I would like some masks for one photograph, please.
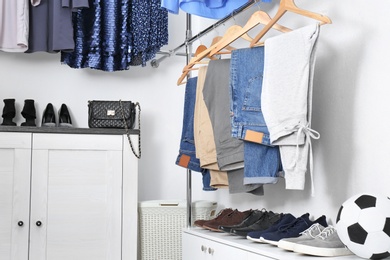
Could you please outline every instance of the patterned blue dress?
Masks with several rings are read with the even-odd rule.
[[[112,71],[127,70],[131,66],[145,65],[148,60],[152,59],[162,46],[168,43],[168,16],[167,11],[160,7],[160,0],[89,0],[89,8],[80,10],[73,13],[73,18],[75,48],[73,52],[61,52],[61,62],[73,68],[88,68],[106,71]]]

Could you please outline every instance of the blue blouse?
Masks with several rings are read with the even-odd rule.
[[[247,0],[161,0],[161,6],[167,9],[170,13],[177,14],[179,13],[179,8],[188,13],[191,14],[208,18],[215,19],[219,19],[223,18],[231,13],[249,1]],[[270,2],[273,0],[263,0],[263,2]]]

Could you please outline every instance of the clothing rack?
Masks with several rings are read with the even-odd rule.
[[[156,54],[162,54],[163,56],[157,59],[153,59],[151,62],[151,66],[154,68],[158,68],[160,63],[168,57],[175,55],[186,56],[186,64],[188,64],[192,57],[192,43],[198,39],[202,37],[219,26],[232,18],[236,15],[248,9],[260,1],[261,0],[249,0],[248,2],[225,17],[219,20],[215,23],[194,36],[192,36],[192,23],[190,14],[186,14],[186,38],[185,42],[173,49],[168,51],[161,51]],[[190,228],[192,223],[192,171],[187,168],[187,227]],[[178,51],[185,46],[185,53],[178,53]],[[190,72],[186,77],[191,77]]]
[[[158,68],[160,63],[167,58],[172,56],[175,55],[184,56],[188,56],[188,53],[178,53],[178,51],[184,47],[185,47],[192,44],[192,43],[205,35],[232,18],[236,15],[248,9],[257,3],[261,1],[259,0],[249,0],[248,2],[239,8],[235,10],[230,14],[219,20],[215,23],[197,34],[198,35],[188,37],[188,35],[186,35],[186,40],[182,44],[171,50],[167,51],[161,51],[157,53],[163,55],[163,56],[157,59],[153,59],[151,62],[151,66],[154,68]],[[187,33],[189,28],[191,32],[191,25],[188,27],[188,23],[190,19],[190,24],[192,19],[187,17]],[[187,16],[189,15],[188,13]],[[192,53],[191,56],[192,58]]]

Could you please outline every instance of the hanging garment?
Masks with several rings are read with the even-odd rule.
[[[244,145],[242,140],[239,140],[231,136],[229,91],[230,69],[230,59],[223,59],[219,60],[210,60],[208,67],[207,76],[205,80],[203,91],[204,102],[205,102],[210,118],[213,130],[217,156],[217,160],[220,170],[228,171],[229,170],[240,169],[244,167]]]
[[[285,174],[286,184],[286,189],[294,189],[303,190],[305,182],[305,174],[307,170],[307,164],[309,161],[312,185],[312,194],[314,193],[313,180],[313,163],[311,142],[311,138],[319,139],[319,133],[311,129],[312,97],[313,77],[317,43],[319,32],[319,24],[313,24],[276,37],[268,38],[265,42],[265,53],[263,86],[261,99],[263,114],[270,133],[270,139],[272,144],[279,145],[283,169]]]
[[[61,62],[73,68],[88,68],[97,69],[105,71],[112,71],[127,70],[131,66],[141,65],[145,66],[147,61],[153,58],[159,49],[168,42],[168,25],[167,12],[161,8],[159,0],[146,1],[138,0],[121,0],[109,1],[89,0],[89,8],[77,11],[73,15],[73,23],[75,34],[75,50],[72,52],[61,52]]]
[[[200,166],[210,170],[210,185],[217,188],[221,188],[228,187],[228,179],[226,171],[220,171],[218,166],[217,159],[216,150],[211,122],[203,97],[203,91],[204,83],[207,73],[207,66],[199,67],[197,85],[196,92],[196,96],[194,114],[194,139],[196,152],[196,156],[200,162]]]
[[[208,112],[210,118],[213,131],[217,157],[217,162],[220,169],[227,172],[228,178],[229,194],[246,192],[258,195],[264,195],[263,185],[259,184],[254,184],[244,185],[243,181],[244,173],[244,145],[242,140],[239,140],[231,136],[230,114],[229,87],[230,59],[222,59],[220,60],[211,60],[209,63],[206,77],[203,89],[203,96]]]
[[[249,1],[247,0],[161,0],[161,6],[165,8],[170,12],[174,14],[179,14],[179,8],[188,13],[199,16],[214,19],[220,19],[232,13],[236,9],[237,9]]]
[[[41,0],[41,4],[35,7],[31,6],[29,10],[30,16],[30,22],[29,45],[27,53],[39,52],[40,51],[51,53],[55,53],[61,51],[73,51],[75,45],[73,37],[72,10],[76,11],[76,9],[89,7],[88,0],[65,0],[61,1],[55,0]]]
[[[0,3],[0,50],[7,52],[25,52],[28,48],[29,22],[29,3],[35,6],[40,4],[40,0],[2,0]]]
[[[179,154],[175,164],[193,171],[201,172],[203,181],[203,190],[208,191],[217,190],[214,188],[210,187],[210,174],[209,170],[200,167],[200,162],[198,158],[196,158],[196,152],[194,138],[194,113],[196,93],[197,81],[198,77],[194,77],[189,79],[186,84],[183,117],[183,123],[181,139],[180,144]]]
[[[279,147],[270,145],[269,134],[261,109],[261,97],[264,63],[264,46],[259,47],[248,48],[233,50],[231,55],[230,82],[231,89],[230,94],[231,118],[232,136],[244,140],[244,162],[245,166],[244,177],[244,184],[252,184],[256,183],[263,184],[274,184],[278,182],[281,165],[280,158]]]
[[[242,168],[243,169],[238,169],[229,171],[227,172],[229,187],[229,194],[245,193],[249,193],[255,195],[260,196],[264,195],[264,188],[262,184],[246,184],[246,186],[243,182],[244,176],[244,169]]]

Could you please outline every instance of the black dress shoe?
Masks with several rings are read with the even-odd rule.
[[[231,229],[231,234],[247,237],[245,236],[250,232],[255,231],[264,230],[268,228],[274,224],[275,222],[279,220],[280,216],[280,214],[272,212],[273,211],[267,211],[269,212],[265,212],[259,220],[253,224],[246,227]]]
[[[259,220],[262,216],[262,215],[266,213],[266,210],[264,209],[262,210],[255,210],[245,219],[239,224],[231,226],[219,226],[219,229],[227,233],[231,233],[232,230],[238,228],[242,228],[247,227],[253,224]]]
[[[73,127],[69,111],[66,105],[64,104],[62,104],[62,105],[59,112],[59,126],[62,127]]]
[[[46,107],[43,114],[42,118],[42,122],[41,126],[44,127],[54,127],[56,126],[56,122],[54,110],[53,106],[50,102]]]

